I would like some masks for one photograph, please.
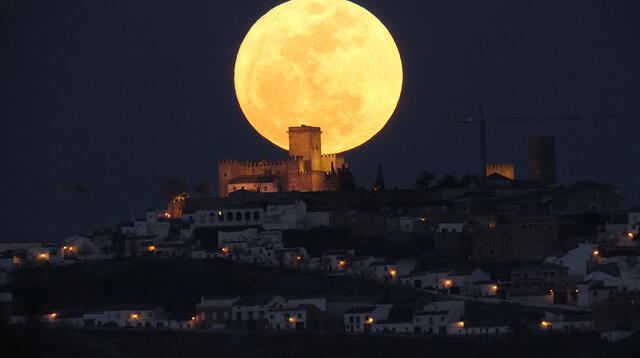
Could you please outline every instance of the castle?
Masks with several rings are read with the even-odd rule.
[[[271,192],[294,191],[306,192],[313,191],[330,191],[330,186],[327,182],[327,175],[346,164],[342,154],[321,154],[321,128],[302,125],[298,127],[290,127],[288,131],[289,137],[289,158],[272,162],[264,161],[239,162],[235,160],[220,160],[218,166],[219,196],[226,197],[231,191],[244,190],[259,192]]]

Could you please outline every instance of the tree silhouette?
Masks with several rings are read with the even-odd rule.
[[[186,187],[180,178],[173,177],[168,179],[165,185],[163,193],[167,201],[171,201],[172,199],[186,191]]]
[[[212,195],[215,191],[215,187],[213,183],[209,180],[204,180],[193,186],[194,191],[200,195],[205,197],[212,196]]]
[[[435,182],[435,174],[427,170],[423,170],[419,175],[416,180],[414,184],[416,188],[420,189],[425,190],[429,189],[432,185],[433,182]]]
[[[342,168],[334,169],[332,165],[332,171],[327,175],[325,179],[330,190],[339,191],[352,191],[356,189],[356,184],[352,174],[350,170],[347,166],[343,164]]]
[[[459,186],[459,182],[455,176],[451,174],[446,174],[439,182],[439,186],[443,188],[454,188]]]

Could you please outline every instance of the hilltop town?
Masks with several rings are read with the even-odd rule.
[[[151,210],[113,227],[67,238],[60,242],[0,242],[0,294],[7,323],[17,326],[37,322],[46,326],[80,329],[126,329],[225,332],[245,331],[326,333],[330,334],[474,337],[522,334],[599,334],[602,340],[615,341],[631,335],[640,328],[637,305],[640,300],[640,210],[619,208],[619,194],[614,186],[587,181],[564,187],[555,184],[553,160],[539,166],[538,178],[516,179],[512,164],[489,164],[484,180],[424,180],[428,173],[418,180],[416,190],[386,190],[381,167],[372,189],[307,191],[282,190],[278,172],[262,172],[240,173],[224,182],[226,193],[220,197],[177,194],[163,210]],[[45,275],[71,267],[58,281],[81,271],[99,272],[99,267],[120,263],[134,265],[138,262],[154,265],[173,262],[175,272],[190,262],[210,262],[220,266],[196,279],[208,283],[185,293],[194,305],[173,313],[163,297],[139,297],[137,302],[106,302],[97,298],[94,307],[82,307],[63,301],[41,303],[38,309],[28,309],[28,295],[22,291],[30,274]],[[294,271],[317,286],[315,290],[302,291],[283,284],[245,295],[222,276],[234,274],[235,266],[252,273],[251,281],[263,276],[285,277]],[[303,155],[293,157],[302,172],[336,175],[333,163],[320,169]],[[343,282],[368,288],[360,295],[335,289]],[[149,280],[162,282],[162,274],[148,273]],[[230,170],[226,161],[220,171]],[[272,190],[258,190],[260,184]]]

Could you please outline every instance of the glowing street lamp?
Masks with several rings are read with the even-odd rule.
[[[290,323],[294,323],[296,322],[296,318],[294,317],[289,317],[288,320]]]
[[[447,287],[451,287],[453,282],[451,281],[453,280],[446,280],[445,279],[444,284]]]
[[[152,245],[150,246],[148,246],[147,249],[148,251],[152,252],[156,250],[156,247]]]
[[[465,322],[463,321],[461,321],[457,323],[457,326],[462,328],[465,327]]]
[[[227,254],[229,253],[230,249],[227,247],[223,247],[221,250],[222,253]]]
[[[139,315],[134,313],[130,315],[130,319],[135,320],[139,319]]]
[[[344,260],[340,260],[338,263],[340,267],[342,267],[346,266],[346,261]]]
[[[498,290],[498,286],[497,285],[493,285],[492,288],[493,291],[497,291]]]
[[[395,270],[390,270],[389,273],[392,278],[395,278],[397,275],[397,271]]]
[[[600,250],[596,249],[593,251],[593,255],[595,256],[598,256],[600,252],[598,251]]]
[[[630,239],[634,239],[634,234],[632,232],[628,232],[630,233],[627,233],[627,235]]]
[[[372,317],[368,317],[368,319],[366,321],[367,324],[373,324],[374,322],[374,318]]]

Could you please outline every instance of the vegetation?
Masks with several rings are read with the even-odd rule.
[[[162,305],[177,318],[191,317],[195,305],[202,295],[239,295],[276,294],[296,296],[319,295],[338,300],[367,296],[382,300],[385,291],[389,291],[394,300],[413,302],[419,297],[428,294],[399,287],[391,287],[368,281],[352,279],[328,279],[319,275],[290,270],[233,264],[225,260],[143,259],[93,262],[66,266],[24,270],[16,273],[15,280],[4,289],[14,293],[14,310],[24,314],[33,314],[60,310],[64,314],[74,315],[97,309],[104,305],[120,303],[142,303]]]
[[[386,357],[479,358],[485,357],[534,358],[561,357],[586,358],[615,357],[619,358],[636,357],[640,344],[637,336],[618,343],[611,344],[599,342],[593,335],[565,336],[551,336],[547,335],[473,338],[415,337],[299,335],[294,336],[274,334],[238,334],[191,332],[98,331],[25,329],[9,332],[10,343],[3,345],[5,351],[15,352],[11,357],[63,357],[67,358],[95,356],[106,357],[180,357],[184,358],[199,357],[307,357],[312,358],[319,357]]]

